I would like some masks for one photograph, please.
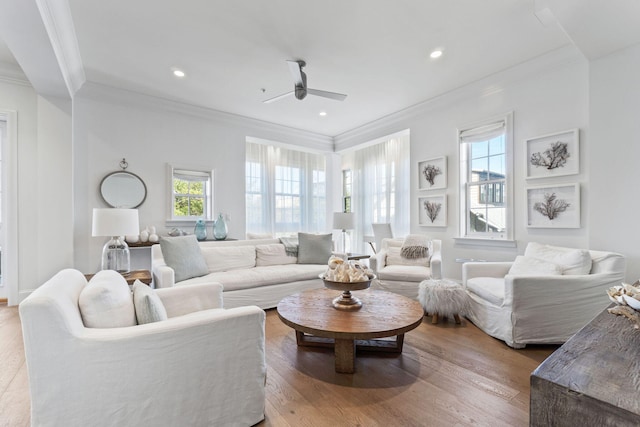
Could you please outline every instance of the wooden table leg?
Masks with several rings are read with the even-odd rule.
[[[459,314],[454,314],[454,319],[456,324],[461,324],[461,320],[460,319]]]
[[[438,313],[433,313],[432,318],[432,324],[437,324],[439,320],[439,316]]]
[[[334,351],[335,355],[335,371],[339,373],[354,373],[355,369],[355,341],[347,339],[335,339],[335,347]]]

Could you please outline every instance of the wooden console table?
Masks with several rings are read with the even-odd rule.
[[[640,371],[639,367],[640,353],[640,330],[636,330],[628,319],[611,314],[604,310],[590,323],[582,329],[541,364],[531,375],[531,387],[530,426],[567,426],[571,425],[616,426],[640,426]]]
[[[152,279],[151,272],[148,270],[132,270],[130,273],[124,276],[126,280],[129,285],[133,285],[136,280],[140,280],[143,284],[151,285]],[[89,280],[96,274],[85,274],[85,279]]]

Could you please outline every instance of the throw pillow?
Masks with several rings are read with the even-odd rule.
[[[324,234],[320,235],[304,233],[298,233],[298,264],[327,264],[331,255],[332,247],[332,234]]]
[[[80,293],[78,303],[84,326],[91,328],[111,328],[132,326],[136,325],[136,315],[131,292],[127,283],[123,276],[114,270],[103,270],[94,275],[90,281]]]
[[[248,232],[247,231],[246,236],[248,240],[269,239],[273,239],[273,235],[269,233],[255,233]]]
[[[135,308],[135,312],[138,324],[143,324],[166,320],[168,319],[166,310],[160,298],[151,287],[136,279],[133,286],[133,300]]]
[[[416,266],[420,266],[429,267],[430,256],[411,259],[407,259],[401,255],[401,247],[389,246],[387,250],[385,265],[389,266],[390,265]]]
[[[526,276],[562,275],[562,268],[558,264],[541,259],[525,256],[517,256],[508,273],[509,275]]]
[[[558,264],[562,269],[564,275],[586,275],[590,273],[592,265],[592,260],[588,250],[577,249],[560,247],[542,244],[535,242],[530,242],[527,246],[524,255],[530,257],[541,259]]]
[[[249,269],[256,266],[256,251],[255,246],[248,245],[248,246],[209,247],[201,246],[202,255],[206,262],[207,268],[209,273],[224,271],[243,269]]]
[[[256,245],[256,266],[267,266],[278,265],[293,264],[297,263],[297,258],[292,256],[287,255],[284,244],[269,244],[265,245]]]
[[[160,244],[165,263],[174,270],[175,278],[175,282],[178,282],[195,277],[199,277],[209,273],[208,268],[195,235],[186,235],[188,236],[162,237],[160,240]]]

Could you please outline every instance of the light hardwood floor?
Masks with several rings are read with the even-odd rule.
[[[530,346],[522,350],[512,350],[502,342],[487,336],[464,318],[461,325],[455,325],[452,319],[433,326],[428,316],[419,327],[405,335],[404,351],[401,355],[376,353],[356,355],[356,374],[338,374],[334,372],[333,352],[329,349],[296,347],[294,331],[280,321],[275,310],[268,310],[266,325],[266,354],[268,367],[266,417],[259,427],[284,426],[363,426],[527,426],[529,411],[529,375],[558,346]],[[29,395],[21,332],[17,308],[0,304],[0,426],[29,426]]]

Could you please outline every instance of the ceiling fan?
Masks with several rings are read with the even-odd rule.
[[[306,75],[301,69],[306,66],[305,61],[299,60],[300,61],[287,60],[290,72],[294,81],[294,90],[263,101],[265,103],[270,103],[284,98],[294,94],[298,100],[302,100],[309,94],[323,97],[340,101],[344,101],[347,95],[338,93],[308,88],[307,87],[307,79]]]

